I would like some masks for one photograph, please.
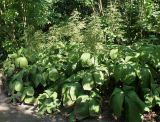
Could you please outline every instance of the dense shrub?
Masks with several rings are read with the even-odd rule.
[[[7,60],[2,64],[7,78],[7,89],[12,102],[23,102],[27,104],[33,104],[37,105],[38,112],[42,114],[55,112],[59,112],[61,107],[67,108],[70,113],[70,121],[81,120],[90,116],[94,117],[99,115],[103,112],[101,108],[105,100],[109,97],[110,108],[116,117],[124,116],[127,122],[140,122],[144,112],[149,112],[156,108],[160,108],[160,86],[159,82],[160,64],[160,48],[159,44],[160,32],[160,5],[158,0],[131,0],[120,1],[114,0],[57,0],[53,1],[49,0],[27,1],[9,1],[3,0],[0,4],[0,21],[1,25],[0,38],[0,66],[7,57]]]
[[[83,44],[78,44],[71,42],[65,44],[61,42],[55,42],[56,45],[42,52],[34,54],[36,59],[32,60],[32,56],[27,54],[25,49],[15,54],[11,54],[4,64],[5,72],[8,78],[9,89],[12,100],[30,104],[33,103],[38,105],[39,112],[43,114],[46,113],[56,112],[60,105],[69,109],[70,109],[74,106],[72,115],[74,115],[76,119],[82,119],[89,116],[98,116],[101,112],[101,105],[104,100],[106,94],[110,95],[110,106],[117,118],[126,112],[126,121],[140,120],[140,115],[145,111],[150,111],[155,106],[160,106],[160,101],[159,94],[160,96],[159,78],[158,74],[160,70],[160,64],[159,66],[160,59],[159,46],[149,45],[143,45],[123,46],[113,45],[107,46],[103,45],[103,51],[97,51],[96,55],[90,50],[83,50]],[[19,67],[22,65],[17,65],[16,60],[20,57],[26,57],[30,65],[25,65],[25,67]],[[20,64],[25,62],[24,60],[20,60]]]

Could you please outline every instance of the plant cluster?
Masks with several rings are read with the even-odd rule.
[[[160,32],[160,2],[157,0],[124,0],[120,1],[116,0],[40,0],[36,1],[14,0],[3,0],[0,3],[0,25],[1,29],[0,34],[0,66],[4,60],[3,68],[7,77],[7,89],[10,97],[13,102],[23,102],[27,104],[35,104],[40,114],[59,112],[62,107],[67,108],[70,115],[70,121],[81,120],[90,116],[94,117],[100,115],[103,111],[102,106],[105,100],[109,98],[110,110],[119,118],[123,116],[127,122],[140,122],[145,112],[152,113],[152,110],[160,107],[160,46],[155,44],[159,44]]]
[[[145,111],[149,112],[152,108],[160,106],[160,90],[159,83],[160,59],[159,46],[147,45],[120,46],[116,45],[104,46],[103,51],[95,54],[91,51],[87,51],[83,50],[83,43],[82,45],[71,42],[64,44],[61,42],[57,42],[55,47],[54,45],[42,53],[36,54],[38,58],[32,62],[24,49],[17,53],[11,54],[4,64],[5,72],[7,74],[8,80],[7,81],[9,85],[8,87],[11,95],[12,100],[22,102],[29,104],[36,104],[40,113],[48,113],[57,112],[61,106],[72,110],[71,116],[76,119],[81,120],[89,116],[96,116],[100,115],[102,102],[105,98],[107,93],[110,97],[110,106],[114,114],[119,118],[124,112],[126,120],[130,122],[135,121],[140,121],[142,115]]]

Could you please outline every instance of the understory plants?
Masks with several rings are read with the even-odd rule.
[[[77,120],[82,120],[89,117],[98,117],[104,112],[103,107],[110,111],[118,118],[123,117],[125,122],[139,122],[144,119],[142,114],[160,110],[160,47],[159,43],[160,31],[160,5],[158,0],[127,0],[123,1],[111,0],[51,0],[28,1],[20,0],[18,2],[14,0],[10,1],[3,0],[0,4],[0,20],[2,29],[0,39],[0,65],[2,65],[6,76],[6,88],[11,101],[34,105],[37,106],[38,112],[42,115],[60,112],[64,107],[69,115],[69,121],[73,122]],[[108,108],[104,105],[109,104]]]
[[[159,82],[160,62],[160,46],[139,44],[138,47],[136,44],[131,46],[109,45],[110,46],[103,45],[103,51],[98,51],[96,54],[88,50],[88,51],[83,50],[83,45],[71,42],[66,43],[56,42],[56,46],[51,46],[49,50],[44,50],[44,52],[36,53],[37,59],[33,61],[28,56],[26,49],[10,55],[4,64],[5,72],[8,78],[7,78],[9,92],[13,101],[26,102],[24,103],[38,105],[38,109],[41,114],[56,112],[58,112],[62,106],[70,110],[71,114],[71,118],[81,120],[87,117],[91,116],[95,117],[100,115],[102,111],[101,108],[106,95],[110,97],[110,108],[115,115],[119,117],[125,113],[125,117],[126,121],[130,122],[134,121],[139,122],[141,119],[144,112],[149,112],[155,107],[160,107],[160,89]],[[17,59],[19,62],[17,65]]]

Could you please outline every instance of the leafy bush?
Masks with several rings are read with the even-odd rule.
[[[20,55],[12,54],[4,64],[5,71],[7,75],[10,92],[14,101],[16,100],[30,104],[34,103],[38,105],[38,108],[41,114],[55,112],[59,110],[60,105],[70,109],[74,106],[73,112],[71,115],[80,120],[89,116],[98,116],[101,112],[101,105],[108,88],[113,93],[109,93],[110,97],[110,104],[114,114],[119,118],[124,113],[126,113],[126,120],[130,122],[134,120],[140,121],[141,115],[146,111],[150,111],[155,106],[159,105],[160,93],[159,89],[160,89],[158,82],[159,78],[158,74],[160,70],[159,69],[160,53],[154,53],[159,50],[159,46],[149,45],[121,46],[115,45],[106,46],[103,51],[97,52],[95,57],[94,52],[85,52],[82,50],[83,44],[78,45],[73,42],[68,42],[63,46],[57,47],[57,46],[50,47],[42,53],[36,54],[37,58],[34,63],[28,59],[27,59],[29,63],[27,67],[23,68],[15,65],[16,63],[16,59]],[[20,53],[27,57],[28,57],[25,50]],[[61,42],[56,42],[56,45],[61,44]],[[74,49],[77,53],[73,53]]]
[[[48,0],[40,1],[31,1],[27,2],[23,1],[7,1],[3,0],[0,4],[1,9],[0,12],[0,21],[2,24],[2,30],[0,33],[0,47],[2,47],[0,51],[0,64],[7,56],[7,52],[11,53],[3,64],[4,71],[7,77],[7,87],[10,97],[13,102],[23,102],[27,104],[36,104],[39,112],[43,114],[55,112],[59,112],[61,107],[65,107],[70,112],[70,120],[75,121],[75,119],[81,120],[90,116],[94,117],[100,115],[102,111],[102,105],[106,98],[106,93],[110,98],[110,107],[115,116],[120,117],[124,115],[127,122],[140,121],[144,112],[148,112],[156,107],[160,107],[160,88],[159,84],[160,60],[160,46],[151,44],[158,44],[160,23],[159,12],[160,7],[158,1],[148,0],[144,2],[135,0],[129,1],[122,1],[83,0],[61,0],[52,1]]]

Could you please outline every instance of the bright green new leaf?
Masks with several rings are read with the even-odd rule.
[[[63,106],[65,107],[69,107],[71,106],[76,102],[72,100],[70,96],[70,91],[68,89],[63,95]]]
[[[59,78],[59,74],[56,68],[52,68],[49,72],[49,78],[51,81],[55,81]]]
[[[110,51],[110,55],[111,59],[116,59],[118,55],[118,49],[113,49]]]
[[[70,106],[74,104],[74,103],[77,99],[77,97],[81,94],[82,88],[81,90],[81,85],[78,83],[67,83],[63,86],[62,90],[63,100],[63,105],[67,107],[68,106]]]
[[[23,89],[23,85],[22,81],[16,81],[12,84],[14,85],[14,90],[17,91],[17,92],[22,90]]]
[[[15,65],[19,68],[27,68],[28,66],[28,61],[26,57],[20,57],[15,60]]]
[[[84,90],[88,90],[88,91],[92,90],[94,86],[94,82],[93,78],[92,73],[86,73],[83,78],[82,85]]]
[[[56,92],[53,92],[51,96],[50,96],[53,100],[57,99],[58,95]]]
[[[83,53],[80,58],[83,63],[88,62],[86,61],[90,60],[91,56],[91,54],[89,53]]]
[[[91,54],[89,53],[83,53],[80,58],[81,62],[83,67],[87,67],[93,65],[94,63],[94,57],[91,58]]]
[[[35,98],[33,97],[26,97],[24,100],[25,103],[28,104],[32,104],[34,102]]]

